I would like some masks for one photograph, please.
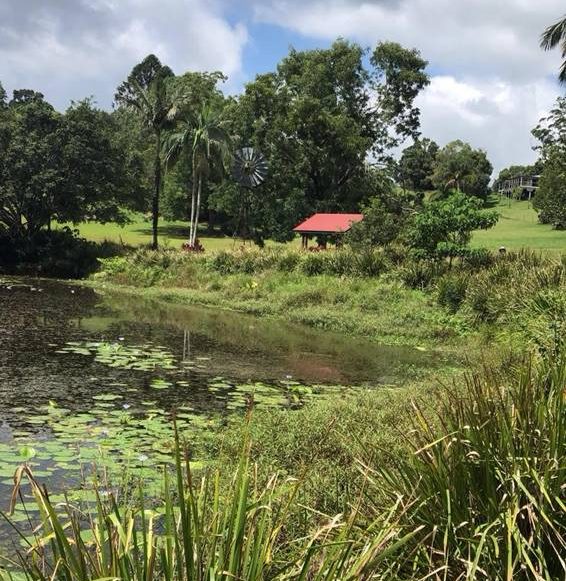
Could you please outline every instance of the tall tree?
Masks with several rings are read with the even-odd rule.
[[[554,228],[562,230],[566,229],[566,158],[564,150],[555,146],[549,150],[542,174],[539,181],[539,186],[533,201],[533,207],[537,210],[540,222],[547,224],[552,224]]]
[[[539,140],[540,144],[537,148],[542,156],[539,163],[543,165],[538,189],[534,197],[533,206],[537,211],[541,222],[552,224],[557,228],[562,229],[566,227],[566,165],[564,161],[566,157],[566,97],[559,97],[555,106],[551,111],[549,115],[541,119],[539,123],[532,131],[533,135]]]
[[[212,109],[219,114],[223,111],[226,100],[218,85],[227,78],[219,72],[188,72],[175,78],[174,82],[178,93],[183,94],[184,102],[178,113],[178,118],[193,117],[206,106]],[[190,221],[190,204],[187,206],[187,184],[193,184],[191,155],[182,155],[173,166],[168,164],[163,186],[161,209],[161,214],[171,220]],[[212,184],[223,180],[223,171],[215,171],[222,169],[214,164],[210,174],[202,185],[201,204],[203,210],[208,210],[209,227],[212,215],[208,199]]]
[[[375,144],[375,150],[380,155],[384,155],[389,148],[400,145],[406,138],[411,137],[415,139],[419,136],[420,116],[420,110],[414,105],[414,101],[420,91],[429,84],[430,80],[425,71],[428,62],[424,60],[417,49],[408,49],[395,42],[382,42],[377,45],[371,57],[371,62],[374,68],[371,74],[373,86],[377,95],[377,108],[379,123],[380,137]]]
[[[152,229],[153,237],[152,244],[153,248],[158,248],[158,232],[160,196],[162,184],[162,135],[179,105],[179,100],[170,81],[174,76],[172,70],[167,66],[162,64],[155,55],[150,54],[140,63],[133,68],[127,79],[119,86],[115,95],[115,100],[117,104],[134,110],[139,116],[143,124],[152,131],[154,139],[154,167],[153,171],[154,183],[152,203]]]
[[[129,168],[123,151],[113,140],[115,128],[110,113],[95,109],[89,101],[73,104],[65,114],[60,114],[36,92],[18,91],[4,112],[0,112],[0,144],[2,151],[0,158],[0,231],[14,240],[32,238],[55,218],[60,222],[99,221],[119,221],[123,219],[122,208],[136,188],[136,176]]]
[[[404,149],[400,158],[398,165],[398,176],[400,184],[405,188],[412,189],[420,193],[434,188],[431,181],[437,154],[439,150],[438,145],[433,141],[427,138],[422,139],[418,139],[410,146]]]
[[[292,234],[292,227],[303,217],[317,211],[356,211],[361,203],[371,197],[371,181],[368,177],[367,160],[369,155],[382,161],[388,158],[391,146],[418,132],[418,109],[414,108],[414,97],[429,80],[423,70],[426,64],[417,53],[389,43],[379,45],[367,66],[366,53],[359,45],[339,39],[330,48],[305,51],[292,50],[279,64],[275,72],[260,75],[246,87],[243,95],[227,106],[233,134],[238,136],[237,145],[253,145],[266,155],[270,169],[268,180],[253,192],[251,203],[258,235],[286,239]],[[235,194],[234,188],[224,187],[214,198],[230,205],[230,195]]]
[[[6,122],[3,129],[3,147],[0,165],[0,226],[12,239],[20,239],[33,236],[48,223],[53,207],[55,198],[63,181],[61,147],[59,133],[62,126],[62,116],[38,94],[32,96],[30,92],[16,91],[9,104]]]
[[[482,149],[474,149],[467,143],[457,140],[449,143],[437,153],[432,176],[432,181],[436,188],[444,192],[454,190],[485,199],[489,192],[489,182],[493,167]]]
[[[559,74],[559,79],[561,83],[566,83],[566,16],[547,28],[542,35],[541,40],[541,47],[545,50],[551,50],[560,45],[561,55],[564,60],[561,66]]]
[[[231,139],[218,112],[208,105],[204,105],[196,115],[187,113],[179,120],[178,129],[169,135],[166,142],[166,158],[168,164],[173,164],[184,155],[190,157],[192,172],[192,185],[191,189],[189,247],[194,248],[197,235],[201,203],[202,186],[211,171],[211,167],[215,162],[226,166],[231,153]]]

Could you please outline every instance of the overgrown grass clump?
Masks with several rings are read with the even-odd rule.
[[[372,478],[381,493],[387,492],[391,501],[401,496],[414,501],[403,517],[408,529],[422,527],[419,539],[422,545],[417,571],[425,575],[434,567],[444,571],[447,579],[558,579],[566,576],[566,489],[566,408],[564,394],[566,383],[566,362],[563,354],[546,358],[536,366],[530,360],[508,373],[488,371],[469,377],[464,388],[448,390],[436,422],[432,424],[419,408],[415,408],[415,432],[411,439],[413,455],[400,458],[393,469],[372,468]],[[379,513],[383,506],[378,504],[374,510]]]

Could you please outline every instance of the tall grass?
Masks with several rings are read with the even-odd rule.
[[[386,490],[392,500],[401,497],[414,500],[412,508],[404,514],[404,524],[411,530],[421,527],[419,556],[414,563],[413,572],[438,579],[551,580],[566,578],[566,361],[563,353],[555,357],[549,357],[535,365],[528,361],[508,377],[492,371],[470,377],[463,390],[448,390],[444,405],[436,422],[432,422],[415,406],[416,430],[411,438],[414,448],[413,457],[390,470],[373,470],[381,497]]]
[[[175,465],[172,475],[164,470],[162,497],[153,501],[145,496],[142,484],[135,504],[132,499],[120,502],[112,495],[106,500],[99,492],[95,505],[88,510],[81,510],[67,501],[61,506],[54,505],[45,489],[38,483],[28,465],[17,469],[15,499],[22,480],[27,477],[40,513],[40,524],[36,527],[33,542],[21,535],[26,546],[10,564],[9,570],[0,571],[0,579],[13,579],[81,581],[103,579],[146,581],[156,579],[198,581],[219,581],[276,579],[280,580],[295,579],[328,581],[390,578],[378,572],[380,563],[387,572],[397,567],[390,559],[414,536],[413,531],[400,537],[398,520],[403,508],[398,504],[370,524],[366,535],[358,535],[356,510],[347,519],[336,515],[305,538],[287,538],[289,512],[301,483],[301,479],[281,480],[275,473],[261,486],[249,457],[249,445],[245,444],[229,489],[221,490],[219,471],[196,479],[176,435]]]

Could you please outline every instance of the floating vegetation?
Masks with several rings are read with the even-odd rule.
[[[307,386],[291,379],[272,383],[256,381],[242,382],[210,373],[210,357],[198,356],[182,361],[166,348],[149,343],[129,345],[122,339],[113,342],[97,341],[69,341],[62,347],[52,344],[46,345],[63,358],[71,356],[90,358],[116,372],[88,371],[83,377],[89,388],[81,393],[82,399],[65,398],[65,405],[59,402],[59,393],[55,392],[48,403],[35,407],[32,402],[9,409],[17,420],[0,443],[0,510],[5,510],[12,489],[14,472],[24,462],[38,480],[54,491],[54,499],[66,499],[60,493],[65,490],[69,501],[79,504],[95,500],[91,483],[112,474],[130,482],[143,478],[147,491],[154,490],[157,497],[162,466],[171,466],[174,441],[171,418],[175,415],[179,430],[191,443],[191,463],[195,469],[204,467],[199,453],[223,422],[226,413],[242,413],[250,407],[299,407],[313,397],[320,397],[344,389],[325,386]],[[35,505],[26,502],[26,507],[20,504],[14,516],[14,522],[27,522],[26,511]],[[31,489],[21,489],[24,500],[30,499]],[[4,531],[0,528],[0,546]]]
[[[151,385],[152,388],[161,390],[162,389],[167,389],[173,386],[173,383],[160,378],[156,378],[152,380]]]
[[[152,371],[157,369],[170,370],[177,369],[175,358],[167,349],[149,344],[138,346],[128,346],[120,342],[80,342],[70,341],[61,349],[56,352],[61,353],[69,353],[87,356],[94,356],[95,360],[110,367],[143,371]]]
[[[52,489],[67,490],[69,501],[89,502],[93,493],[88,483],[108,472],[132,479],[141,478],[157,494],[159,490],[160,466],[172,464],[174,441],[171,417],[165,410],[158,408],[144,409],[143,413],[117,401],[121,396],[104,394],[94,397],[95,402],[89,413],[77,413],[51,402],[40,409],[40,414],[27,418],[26,422],[35,430],[41,429],[37,434],[21,430],[9,442],[0,442],[0,486],[12,487],[16,467],[25,461],[37,479],[46,479]],[[220,426],[220,417],[198,415],[188,407],[183,407],[182,413],[178,415],[177,424],[182,433],[189,434],[194,448]],[[24,511],[15,514],[16,521],[25,521]],[[119,405],[121,409],[108,409],[109,401]],[[195,459],[194,468],[202,468],[204,463]]]

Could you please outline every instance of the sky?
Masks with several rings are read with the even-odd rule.
[[[541,31],[566,13],[566,7],[562,0],[0,0],[0,81],[9,92],[18,87],[39,90],[61,111],[72,101],[92,96],[100,107],[111,108],[114,90],[136,63],[152,52],[179,73],[189,70],[222,70],[229,78],[224,91],[237,94],[256,74],[272,70],[292,46],[299,50],[328,46],[339,36],[373,48],[379,41],[390,40],[418,49],[429,62],[430,85],[418,96],[422,134],[443,145],[458,138],[486,150],[496,170],[511,164],[526,164],[535,160],[531,129],[565,90],[555,81],[561,58],[558,52],[544,52],[538,47]]]

